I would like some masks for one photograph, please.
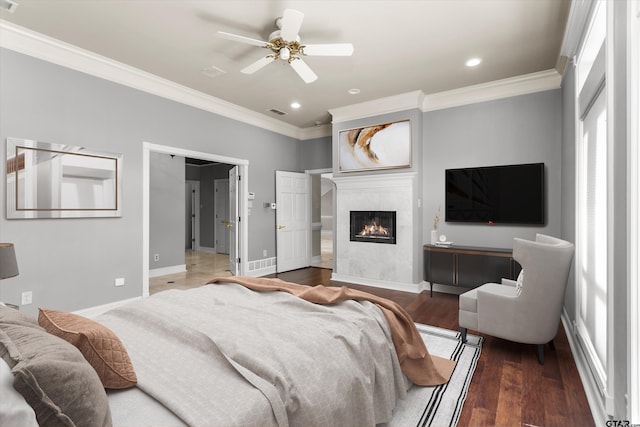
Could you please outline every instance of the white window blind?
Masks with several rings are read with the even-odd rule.
[[[608,249],[609,235],[608,201],[609,163],[608,154],[606,54],[606,3],[598,1],[585,40],[577,59],[576,65],[578,98],[577,103],[579,131],[577,146],[577,178],[578,184],[576,218],[577,229],[576,242],[576,255],[577,305],[576,321],[577,333],[594,377],[606,397],[611,364],[608,358],[609,325],[608,300]]]
[[[578,284],[579,290],[579,314],[578,319],[579,333],[592,358],[592,367],[597,373],[604,385],[606,381],[607,351],[607,200],[607,158],[606,93],[603,89],[597,96],[582,121],[582,134],[580,166],[580,188],[578,212],[579,236]]]

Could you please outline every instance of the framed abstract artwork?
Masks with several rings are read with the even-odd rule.
[[[345,172],[385,169],[406,168],[411,167],[411,127],[410,120],[389,123],[339,131],[339,172]]]

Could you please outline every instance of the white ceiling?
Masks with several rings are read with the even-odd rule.
[[[382,1],[356,0],[15,0],[19,5],[14,12],[0,11],[0,18],[224,100],[302,128],[330,122],[329,109],[419,90],[429,94],[555,68],[557,63],[571,0],[404,0]],[[320,78],[306,85],[284,61],[275,62],[252,75],[241,74],[240,70],[267,53],[265,49],[221,39],[215,33],[219,30],[264,40],[276,29],[275,20],[285,8],[297,9],[305,14],[300,33],[302,43],[353,43],[355,53],[350,57],[305,57],[305,61]],[[207,77],[200,71],[211,66],[217,67],[227,72],[214,78]],[[472,56],[482,57],[482,63],[476,68],[465,67],[464,62]],[[273,108],[285,112],[286,116],[278,116],[268,111]],[[289,106],[294,100],[303,105],[297,111]],[[359,95],[351,95],[346,92],[353,87],[361,90]]]

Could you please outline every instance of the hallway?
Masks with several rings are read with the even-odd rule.
[[[221,254],[205,252],[187,251],[185,255],[186,272],[177,273],[155,277],[149,279],[149,287],[150,295],[168,289],[186,289],[196,287],[204,284],[209,280],[215,277],[226,277],[231,276],[229,269],[229,256],[226,254]]]

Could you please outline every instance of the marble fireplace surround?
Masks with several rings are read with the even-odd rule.
[[[413,283],[415,264],[414,257],[416,245],[416,235],[421,236],[415,219],[416,187],[417,174],[413,172],[350,176],[334,176],[336,187],[336,209],[334,238],[335,242],[335,268],[332,276],[333,280],[412,292],[420,292],[420,283]],[[396,211],[396,244],[382,244],[370,242],[350,241],[350,211]]]

